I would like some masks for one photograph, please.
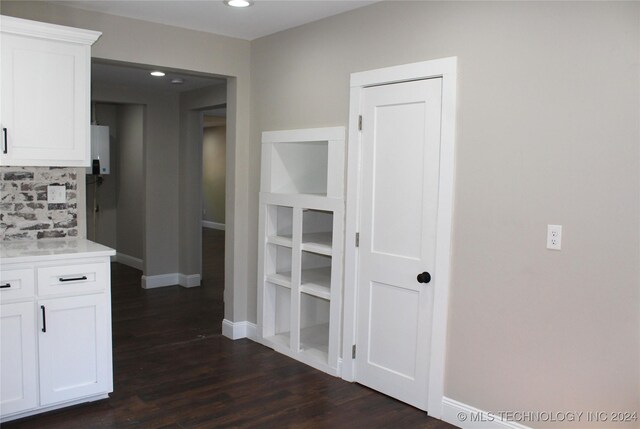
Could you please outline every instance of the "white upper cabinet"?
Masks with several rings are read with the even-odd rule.
[[[0,165],[19,166],[68,166],[73,167],[90,166],[90,48],[101,33],[3,16],[0,19],[0,100],[0,122],[2,127]]]

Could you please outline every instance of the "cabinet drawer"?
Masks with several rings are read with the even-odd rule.
[[[2,269],[0,272],[0,298],[2,301],[23,298],[27,298],[33,296],[35,291],[34,284],[34,273],[32,268],[24,269]]]
[[[75,293],[85,293],[105,290],[107,286],[107,280],[109,279],[108,264],[104,263],[84,263],[68,265],[61,265],[49,267],[41,267],[37,268],[38,293],[39,296]]]

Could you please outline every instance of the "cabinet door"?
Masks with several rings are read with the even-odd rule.
[[[1,95],[0,122],[4,130],[0,160],[0,165],[29,166],[89,166],[89,106],[90,46],[32,38],[10,34],[1,34]]]
[[[4,304],[0,307],[0,411],[3,416],[17,412],[24,411],[37,406],[36,351],[35,311],[33,301],[24,303]]]
[[[42,300],[38,301],[38,310],[40,311],[39,348],[40,382],[40,400],[42,406],[59,402],[112,391],[112,370],[110,320],[108,298],[104,293],[82,296]]]

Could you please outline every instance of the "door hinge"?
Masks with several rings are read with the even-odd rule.
[[[362,129],[363,118],[362,115],[359,115],[358,124],[358,130],[361,131]]]
[[[352,347],[352,359],[355,359],[356,357],[356,347],[355,343]]]
[[[359,247],[360,237],[359,233],[358,231],[355,235],[355,246],[358,247]]]

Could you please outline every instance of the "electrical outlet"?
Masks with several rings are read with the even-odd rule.
[[[66,187],[63,185],[48,185],[47,190],[47,202],[50,204],[55,204],[66,203]]]
[[[548,225],[547,236],[547,249],[556,250],[561,250],[562,234],[562,225]]]

